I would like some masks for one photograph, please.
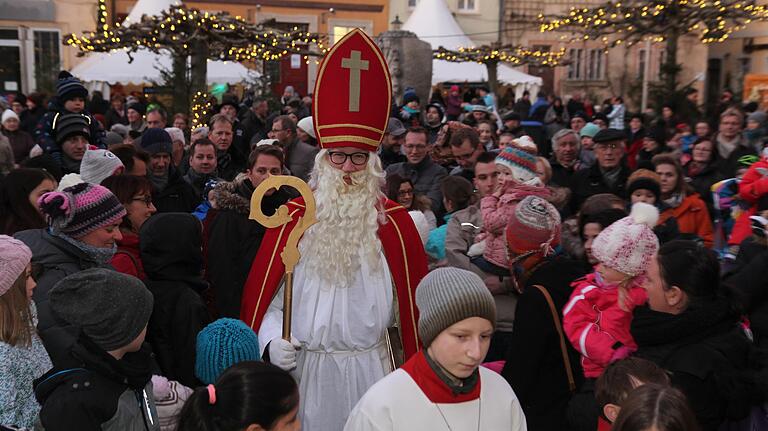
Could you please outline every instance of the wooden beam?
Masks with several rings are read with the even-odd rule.
[[[384,5],[364,4],[357,4],[330,2],[311,2],[296,0],[212,0],[190,1],[185,0],[184,3],[206,3],[229,4],[235,4],[252,5],[304,9],[317,9],[328,10],[332,8],[339,11],[349,11],[379,13],[383,11]]]

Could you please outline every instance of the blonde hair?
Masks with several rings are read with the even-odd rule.
[[[0,297],[0,341],[13,346],[29,346],[31,343],[31,332],[35,330],[29,300],[26,289],[27,279],[28,276],[25,270],[17,279],[8,291]]]

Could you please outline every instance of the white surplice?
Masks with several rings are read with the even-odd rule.
[[[303,256],[295,269],[294,276],[292,308],[292,335],[302,343],[297,355],[297,368],[291,373],[299,380],[300,400],[299,413],[304,431],[341,431],[351,410],[370,387],[391,371],[385,336],[386,329],[393,323],[393,285],[384,254],[380,253],[381,268],[373,273],[364,258],[350,286],[327,284],[306,269],[309,256]],[[281,337],[282,327],[283,290],[282,286],[268,308],[258,334],[262,354],[269,341]],[[362,248],[358,256],[365,256]]]

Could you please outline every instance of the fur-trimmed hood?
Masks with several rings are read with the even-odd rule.
[[[213,198],[215,202],[215,207],[219,210],[229,210],[246,215],[250,213],[250,197],[254,190],[250,180],[244,176],[240,176],[231,182],[221,182],[214,187],[213,192]]]

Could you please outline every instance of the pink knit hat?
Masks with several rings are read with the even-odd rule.
[[[659,246],[658,240],[652,229],[656,224],[659,218],[659,212],[655,206],[643,203],[635,203],[632,208],[630,215],[612,224],[603,230],[595,239],[592,246],[592,253],[599,262],[608,267],[633,277],[645,273],[652,256],[657,253]]]
[[[4,295],[13,285],[26,269],[32,258],[32,251],[22,242],[9,236],[4,235],[0,235],[0,296]]]

